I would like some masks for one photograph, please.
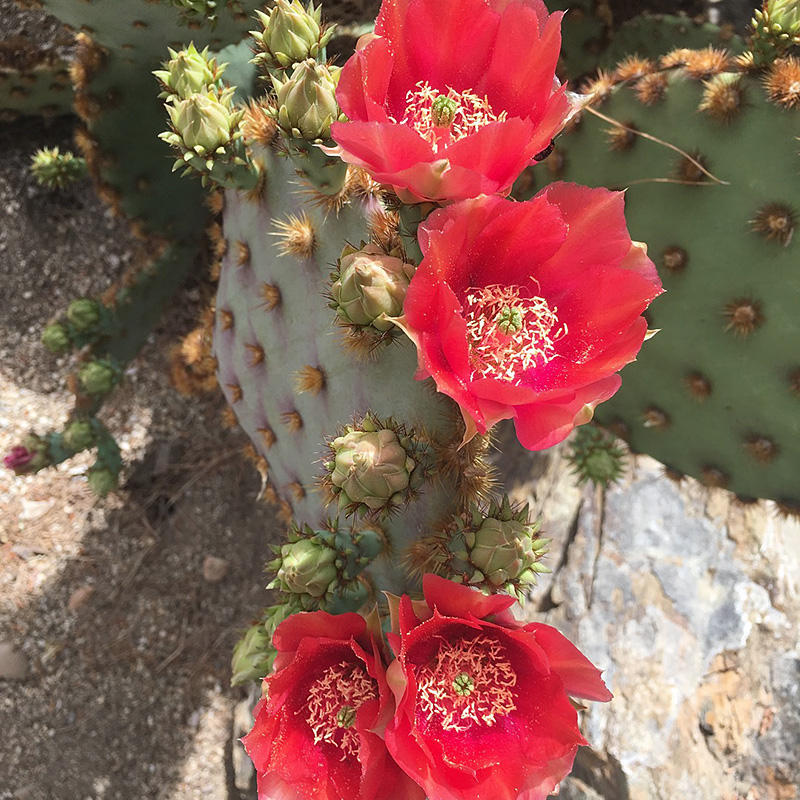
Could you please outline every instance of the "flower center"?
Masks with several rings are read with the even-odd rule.
[[[519,384],[525,371],[548,362],[556,355],[555,343],[569,332],[566,324],[559,325],[556,307],[552,309],[542,296],[521,297],[519,287],[492,285],[482,288],[472,288],[467,291],[465,313],[473,378],[496,378]]]
[[[458,92],[449,86],[445,95],[433,89],[426,81],[419,81],[414,90],[407,92],[405,117],[399,123],[411,126],[416,131],[437,150],[476,132],[489,123],[505,121],[508,113],[504,111],[498,115],[494,113],[486,96],[481,97],[469,91]],[[391,117],[394,122],[399,121]]]
[[[491,727],[497,723],[498,718],[509,714],[516,709],[514,688],[517,682],[517,676],[505,655],[505,648],[495,639],[485,635],[480,635],[471,640],[441,641],[438,652],[432,662],[419,668],[417,675],[417,713],[427,720],[438,723],[444,731],[464,732],[474,727]]]
[[[357,758],[359,753],[359,738],[354,726],[358,708],[366,701],[377,697],[376,684],[361,667],[347,662],[343,662],[329,668],[311,684],[306,710],[306,718],[314,737],[314,743],[327,742],[342,750],[342,760],[351,757]]]

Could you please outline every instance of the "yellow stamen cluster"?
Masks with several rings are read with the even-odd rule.
[[[473,377],[491,377],[518,383],[525,371],[548,362],[556,355],[554,343],[568,333],[566,324],[557,329],[558,322],[557,309],[551,309],[546,300],[539,296],[521,297],[519,287],[496,285],[469,289],[465,298],[465,313]]]
[[[312,732],[315,744],[326,742],[342,750],[342,759],[358,757],[360,744],[357,731],[354,726],[357,711],[364,702],[377,698],[377,685],[358,664],[342,662],[329,668],[311,684],[308,695],[306,720]]]
[[[442,639],[438,652],[432,662],[421,667],[417,673],[417,714],[449,731],[463,732],[475,727],[491,727],[516,709],[516,693],[517,675],[505,654],[505,647],[496,639],[486,635],[479,635],[472,639],[461,639],[453,642]]]
[[[508,114],[504,111],[496,115],[490,105],[487,97],[481,97],[469,91],[458,92],[450,86],[444,95],[431,87],[427,82],[421,81],[416,86],[416,90],[407,92],[406,101],[406,113],[400,123],[411,126],[416,131],[437,150],[472,134],[491,123],[505,121]]]

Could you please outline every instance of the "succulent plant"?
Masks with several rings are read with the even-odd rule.
[[[648,345],[648,356],[627,368],[621,392],[598,409],[597,419],[640,451],[655,456],[674,473],[691,475],[709,485],[727,488],[744,498],[771,497],[788,513],[800,510],[800,497],[794,477],[800,467],[800,441],[798,337],[794,309],[800,301],[800,285],[794,268],[800,194],[785,165],[796,162],[796,139],[800,132],[800,62],[791,53],[759,69],[752,52],[735,57],[727,50],[680,48],[648,61],[643,75],[629,75],[630,61],[594,83],[596,102],[560,140],[539,178],[557,177],[600,186],[627,187],[627,214],[632,236],[648,243],[667,290],[649,312],[650,327],[661,330]]]

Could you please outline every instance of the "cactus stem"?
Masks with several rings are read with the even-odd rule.
[[[699,372],[691,372],[684,377],[684,384],[693,398],[700,402],[706,400],[712,393],[712,385],[709,379]]]
[[[303,427],[303,421],[302,417],[298,411],[293,410],[291,411],[283,412],[281,415],[281,420],[289,432],[296,433],[300,431]]]
[[[668,75],[664,72],[660,72],[644,76],[634,86],[635,93],[638,99],[643,105],[650,106],[654,105],[664,98],[668,85]]]
[[[683,271],[688,264],[689,258],[687,251],[683,248],[677,245],[668,246],[663,252],[662,257],[662,264],[664,268],[674,273],[679,273]]]
[[[306,497],[306,492],[303,486],[299,482],[295,481],[288,484],[287,488],[296,502],[302,501]]]
[[[259,292],[262,301],[260,305],[261,308],[267,311],[272,311],[281,303],[281,294],[279,289],[277,286],[267,283],[262,283]]]
[[[745,97],[745,92],[739,76],[724,75],[715,77],[704,83],[704,91],[702,100],[698,110],[707,112],[712,119],[723,124],[731,124],[741,113],[746,104]]]
[[[317,245],[317,239],[314,225],[304,210],[299,217],[291,214],[284,220],[278,220],[273,223],[276,229],[272,234],[280,239],[275,244],[282,256],[291,255],[304,259],[310,259]]]
[[[233,313],[229,310],[220,309],[218,313],[221,321],[223,331],[227,331],[232,329],[234,325],[234,318]]]
[[[780,451],[779,446],[771,439],[767,437],[758,435],[754,435],[747,438],[744,445],[751,456],[757,461],[761,463],[768,463],[776,458]]]
[[[651,60],[637,56],[639,55],[630,55],[618,64],[612,76],[616,82],[634,82],[656,70],[656,66]]]
[[[251,354],[250,366],[256,366],[263,363],[265,359],[265,353],[264,349],[261,345],[248,343],[245,345]]]
[[[249,266],[251,257],[250,249],[247,243],[243,241],[236,241],[236,262],[239,267]]]
[[[626,121],[620,126],[614,126],[606,131],[607,142],[610,150],[617,152],[628,150],[634,145],[637,139],[636,134],[639,131],[632,121]]]
[[[326,382],[326,377],[324,371],[320,368],[307,365],[296,372],[294,376],[295,387],[298,394],[309,392],[315,395],[319,394],[325,386]]]
[[[645,410],[643,417],[643,427],[661,430],[668,428],[671,423],[669,416],[666,413],[654,406],[651,406]]]
[[[740,336],[746,337],[753,333],[756,329],[762,325],[765,319],[760,301],[747,298],[737,298],[725,307],[724,314],[729,321],[724,330],[731,331]]]
[[[800,105],[800,59],[790,56],[779,60],[771,65],[763,80],[769,99],[776,104],[785,108],[793,108]]]
[[[790,390],[795,396],[800,397],[800,369],[795,369],[790,372],[788,378],[789,382]]]
[[[707,465],[701,470],[703,484],[712,488],[726,488],[729,482],[729,476],[718,468],[712,465]]]
[[[783,203],[768,203],[761,208],[751,222],[752,230],[762,234],[768,239],[777,241],[787,247],[791,242],[797,223],[798,215],[794,209]]]

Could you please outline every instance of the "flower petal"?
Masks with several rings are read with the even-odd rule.
[[[442,615],[464,619],[469,615],[483,620],[501,614],[515,604],[516,600],[508,595],[486,595],[474,589],[448,580],[432,573],[428,573],[423,576],[423,594],[428,605]]]
[[[525,630],[533,632],[540,647],[545,651],[550,666],[559,676],[568,694],[574,697],[605,702],[610,701],[613,697],[601,677],[601,671],[596,668],[583,653],[554,627],[541,623],[531,623],[525,626]]]

